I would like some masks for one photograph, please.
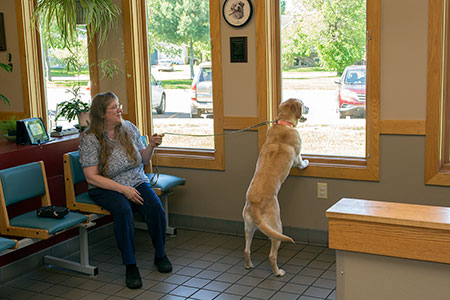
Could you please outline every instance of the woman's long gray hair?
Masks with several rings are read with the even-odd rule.
[[[113,101],[117,101],[118,97],[112,92],[98,93],[93,99],[90,109],[90,125],[85,134],[91,133],[96,136],[100,144],[99,158],[100,162],[99,169],[99,173],[104,176],[108,166],[108,159],[112,152],[113,146],[107,139],[105,136],[104,123],[104,117],[108,107]],[[116,138],[116,144],[126,150],[127,156],[130,160],[134,161],[136,166],[138,165],[138,154],[130,135],[124,127],[123,127],[122,122],[115,127]]]

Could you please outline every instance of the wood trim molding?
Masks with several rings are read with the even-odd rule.
[[[425,135],[425,120],[380,120],[380,134],[404,135]]]
[[[450,172],[441,172],[441,156],[440,152],[441,136],[441,103],[443,91],[443,61],[445,57],[444,50],[444,1],[440,0],[429,0],[428,33],[428,57],[427,80],[426,129],[425,166],[425,184],[435,185],[450,186]]]
[[[224,117],[224,129],[227,130],[236,130],[246,128],[254,125],[258,123],[258,118],[256,117]],[[257,128],[254,129],[257,130]]]
[[[23,101],[25,117],[41,117],[47,126],[47,111],[45,102],[44,79],[41,72],[42,68],[41,46],[39,33],[32,23],[32,15],[35,5],[34,1],[20,0],[16,2],[16,13],[19,47],[22,76]]]
[[[344,198],[327,210],[326,214],[329,225],[329,246],[333,249],[366,253],[371,254],[444,263],[450,263],[450,255],[448,251],[450,247],[450,222],[447,217],[450,213],[450,208],[442,207],[386,202]]]
[[[145,1],[141,0],[122,0],[122,6],[124,30],[126,72],[127,84],[127,118],[138,127],[143,135],[151,135],[151,120],[150,95],[148,84],[149,77],[147,48],[145,10]]]

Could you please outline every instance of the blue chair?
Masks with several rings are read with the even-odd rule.
[[[95,203],[89,196],[87,192],[76,195],[75,190],[75,185],[82,182],[86,181],[79,159],[80,160],[79,151],[72,151],[74,152],[65,153],[63,156],[64,172],[65,188],[66,200],[66,205],[69,209],[74,210],[78,210],[82,212],[93,213],[91,214],[109,215],[110,213],[106,210]]]
[[[149,178],[155,192],[160,198],[163,204],[164,208],[166,214],[167,226],[166,230],[167,234],[176,235],[176,228],[169,226],[169,220],[168,197],[173,194],[173,188],[185,184],[185,179],[180,177],[168,174],[154,173],[152,169],[152,162],[151,162],[145,166],[145,170],[146,174]],[[142,136],[141,138],[144,145],[147,146],[148,144],[148,140],[147,136]],[[144,225],[137,224],[138,229],[139,228]]]
[[[32,198],[39,197],[41,202],[41,206],[49,206],[51,203],[45,170],[44,163],[40,161],[0,170],[0,233],[4,235],[35,239],[47,239],[57,234],[76,227],[80,227],[80,254],[83,262],[77,263],[49,256],[44,256],[44,262],[81,272],[93,275],[97,275],[97,268],[88,265],[87,260],[87,253],[83,253],[82,245],[86,243],[87,239],[87,228],[89,225],[88,217],[82,214],[71,212],[61,219],[47,218],[38,217],[35,210],[31,210],[17,216],[10,218],[8,214],[7,207]]]

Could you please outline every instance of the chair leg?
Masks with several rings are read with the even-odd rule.
[[[174,193],[170,191],[163,194],[162,197],[163,204],[166,215],[166,222],[167,226],[166,229],[166,233],[170,235],[176,235],[177,231],[175,227],[173,227],[169,226],[169,215],[168,202],[168,198],[170,192],[170,194]]]
[[[79,227],[80,236],[79,234],[80,242],[80,261],[79,263],[51,256],[44,256],[44,264],[51,264],[60,267],[76,271],[82,273],[95,276],[98,275],[98,267],[93,266],[89,265],[89,260],[88,237],[88,228],[93,226],[96,224],[91,222],[86,224],[80,224]]]

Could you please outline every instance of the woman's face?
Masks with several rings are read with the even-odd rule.
[[[105,126],[115,126],[119,124],[120,124],[121,120],[122,106],[118,101],[119,100],[114,100],[107,106],[106,111],[104,117],[104,122]]]

